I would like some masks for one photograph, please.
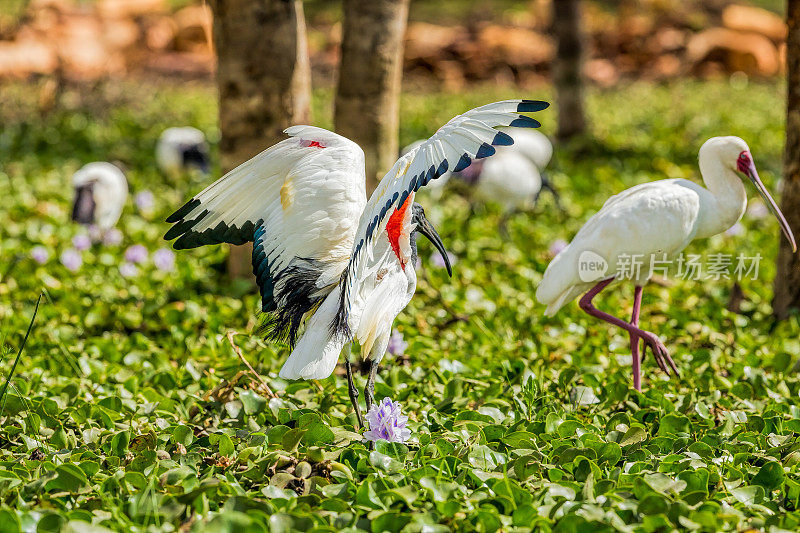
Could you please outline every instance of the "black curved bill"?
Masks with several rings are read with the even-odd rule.
[[[92,224],[94,221],[94,214],[96,206],[93,196],[92,184],[88,184],[75,188],[75,196],[71,218],[72,220],[81,224]]]
[[[413,219],[417,226],[416,230],[429,239],[439,252],[444,260],[448,275],[452,277],[452,268],[448,254],[437,231],[425,216],[424,210],[418,204],[414,204]]]

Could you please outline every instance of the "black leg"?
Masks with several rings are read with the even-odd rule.
[[[544,173],[541,177],[542,181],[542,189],[546,189],[551,193],[553,197],[557,207],[562,214],[567,213],[560,199],[560,195],[546,176]],[[537,197],[538,199],[538,192]]]
[[[348,382],[348,390],[350,399],[355,411],[360,430],[364,428],[364,424],[358,400],[359,393],[354,383],[352,369],[349,357],[349,349],[345,361],[345,365]]]
[[[378,364],[371,360],[367,361],[368,373],[368,377],[364,391],[367,408],[367,413],[375,402],[374,397],[374,384],[379,366]]]

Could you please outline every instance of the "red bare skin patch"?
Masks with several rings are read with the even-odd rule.
[[[386,229],[390,245],[395,254],[400,261],[402,270],[405,270],[405,264],[400,254],[400,246],[399,241],[403,228],[403,221],[407,211],[411,204],[411,200],[413,195],[409,195],[408,197],[402,205],[394,211],[387,222]]]
[[[325,148],[325,145],[317,141],[307,140],[304,139],[300,141],[300,145],[304,147],[312,147]]]

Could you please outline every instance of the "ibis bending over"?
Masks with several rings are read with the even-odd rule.
[[[750,179],[778,220],[782,230],[796,251],[795,239],[785,219],[760,179],[747,144],[739,137],[715,137],[705,142],[699,152],[699,166],[706,188],[686,179],[668,179],[637,185],[610,198],[597,213],[588,220],[570,243],[550,263],[536,292],[537,301],[547,305],[546,315],[551,316],[571,300],[582,294],[579,306],[590,315],[626,330],[630,336],[634,389],[641,390],[639,339],[650,348],[658,365],[668,374],[677,370],[662,341],[653,333],[638,327],[643,286],[652,276],[654,263],[669,264],[694,238],[705,238],[722,232],[734,225],[743,216],[747,201],[746,190],[736,171]],[[592,303],[594,297],[620,276],[624,271],[635,285],[632,319],[628,322],[597,309]],[[637,270],[623,266],[637,256],[644,265]]]
[[[192,169],[198,170],[204,174],[208,174],[210,167],[210,161],[209,150],[204,133],[193,127],[172,127],[163,131],[158,141],[156,149],[156,160],[161,171],[168,176],[175,177]]]
[[[166,220],[174,224],[164,237],[180,249],[224,242],[238,244],[254,241],[253,266],[262,297],[262,311],[269,313],[266,323],[267,338],[286,341],[293,348],[279,375],[287,379],[321,379],[330,376],[344,351],[350,397],[360,422],[363,426],[351,369],[350,346],[354,340],[360,343],[362,357],[368,361],[369,374],[365,391],[368,410],[373,402],[373,388],[378,366],[386,350],[395,317],[407,306],[417,286],[414,265],[417,232],[427,235],[446,258],[443,244],[414,199],[416,191],[449,170],[463,170],[473,160],[494,155],[494,146],[513,143],[512,138],[494,128],[501,126],[539,127],[538,121],[518,113],[540,111],[549,105],[543,101],[511,100],[485,105],[453,118],[430,138],[400,158],[386,174],[367,202],[365,191],[364,153],[358,145],[339,135],[313,126],[292,126],[285,131],[290,136],[241,165],[202,191]]]
[[[558,196],[544,173],[553,153],[553,148],[548,138],[540,132],[533,130],[520,130],[509,128],[504,131],[514,139],[513,145],[499,149],[496,157],[488,160],[477,161],[460,173],[462,179],[474,183],[476,195],[480,200],[500,203],[507,214],[518,210],[535,206],[542,189],[548,189],[558,201]]]
[[[128,196],[128,185],[124,173],[116,166],[107,162],[94,162],[85,165],[73,175],[72,180],[74,195],[72,214],[72,220],[87,226],[95,226],[104,233],[113,228],[119,219]]]

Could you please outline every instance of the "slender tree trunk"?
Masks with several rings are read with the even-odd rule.
[[[366,160],[367,191],[373,190],[377,182],[396,160],[398,152],[399,100],[401,85],[403,48],[409,0],[344,0],[344,18],[341,57],[335,104],[335,125],[337,132],[356,142],[364,149]]]
[[[558,106],[558,119],[557,136],[561,141],[586,134],[587,124],[584,107],[583,53],[584,39],[581,27],[580,0],[553,0],[552,19],[552,33],[557,44],[557,51],[553,66],[553,79],[556,90],[556,98]]]
[[[310,71],[304,18],[301,0],[210,0],[214,15],[214,42],[218,57],[217,76],[221,138],[220,147],[223,171],[228,171],[283,138],[282,130],[291,125],[310,122]],[[232,247],[228,265],[229,273],[235,277],[249,276],[251,272],[251,245]]]
[[[794,233],[800,232],[800,0],[787,0],[787,22],[788,26],[787,49],[787,103],[786,142],[784,156],[784,173],[781,209]],[[786,318],[792,309],[800,308],[800,256],[792,251],[788,241],[779,234],[780,241],[774,290],[773,311],[780,320]]]

